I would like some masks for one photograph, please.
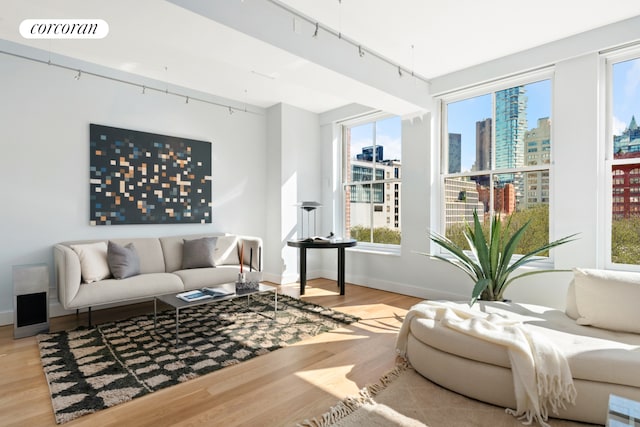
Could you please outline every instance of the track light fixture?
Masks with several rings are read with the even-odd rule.
[[[85,71],[69,66],[54,62],[50,59],[44,60],[28,56],[18,54],[0,49],[0,56],[5,55],[45,65],[75,72],[74,79],[79,80],[83,74],[87,74],[93,77],[102,79],[138,88],[140,88],[142,95],[146,93],[147,89],[156,92],[179,97],[188,98],[187,102],[194,99],[199,102],[222,108],[228,108],[231,115],[235,112],[231,106],[207,99],[188,96],[178,92],[169,91],[168,87],[164,89],[157,87],[143,85],[135,81],[115,77],[90,71]],[[249,110],[245,104],[245,109],[235,109],[238,111],[243,111],[248,114],[263,115],[262,113]]]
[[[185,99],[185,104],[188,104],[189,102],[189,96],[186,96]]]
[[[361,58],[368,54],[372,61],[380,61],[389,65],[391,73],[398,72],[398,78],[402,78],[406,75],[411,76],[415,79],[428,84],[429,80],[415,72],[415,46],[411,44],[411,65],[404,68],[398,63],[390,59],[385,57],[379,53],[364,46],[360,43],[343,34],[342,29],[342,0],[337,0],[338,6],[338,23],[337,28],[330,27],[290,7],[281,0],[265,0],[265,1],[282,10],[291,14],[294,18],[301,22],[306,22],[307,25],[314,28],[311,38],[319,38],[319,29],[323,29],[323,40],[325,35],[335,37],[358,49],[358,54]],[[295,24],[299,27],[299,22]]]

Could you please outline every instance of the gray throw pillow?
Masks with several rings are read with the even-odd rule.
[[[117,279],[122,279],[140,274],[140,264],[139,257],[132,243],[122,246],[109,241],[108,248],[107,258],[111,274]]]
[[[211,267],[215,267],[214,255],[215,253],[217,238],[215,237],[206,237],[202,238],[189,240],[183,240],[183,249],[182,268],[185,269]]]

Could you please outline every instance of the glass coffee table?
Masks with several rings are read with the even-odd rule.
[[[277,314],[277,298],[278,294],[275,286],[266,285],[262,283],[258,284],[258,289],[246,289],[236,290],[235,283],[225,284],[207,287],[210,289],[219,290],[226,295],[188,302],[177,297],[177,294],[165,294],[154,297],[154,331],[157,324],[157,302],[160,301],[174,308],[175,310],[175,331],[176,347],[179,343],[180,310],[186,308],[208,304],[214,304],[220,301],[228,300],[243,297],[247,297],[247,304],[250,305],[251,297],[253,295],[271,292],[274,294],[274,311],[273,318],[275,321]]]

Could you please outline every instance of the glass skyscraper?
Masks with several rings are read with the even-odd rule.
[[[524,165],[524,139],[527,128],[527,119],[526,115],[527,101],[524,86],[520,86],[496,92],[496,106],[495,135],[496,140],[495,147],[496,151],[495,155],[496,169],[520,167]]]

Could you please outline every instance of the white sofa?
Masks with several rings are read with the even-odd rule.
[[[591,423],[606,424],[609,394],[613,394],[640,401],[640,281],[640,274],[607,272],[602,270],[574,269],[574,279],[569,288],[565,311],[527,304],[495,302],[477,302],[472,309],[490,313],[499,313],[510,318],[515,318],[530,326],[534,331],[542,334],[566,356],[577,392],[576,404],[560,411],[559,415],[549,414],[555,417]],[[425,377],[444,387],[472,398],[507,408],[516,408],[511,367],[506,348],[438,325],[437,320],[415,317],[410,321],[405,355],[414,368]],[[446,303],[450,304],[468,307],[467,303]]]
[[[54,262],[59,301],[65,309],[89,308],[101,305],[125,302],[152,297],[156,295],[195,289],[208,286],[236,281],[240,268],[240,249],[244,250],[242,257],[245,271],[249,271],[249,261],[253,270],[262,270],[262,240],[258,237],[244,236],[220,233],[205,234],[161,237],[157,238],[122,238],[106,240],[88,240],[64,242],[54,245]],[[110,242],[123,247],[132,243],[139,262],[139,273],[122,279],[115,279],[109,271],[104,271],[102,275],[97,275],[96,270],[104,269],[105,253],[96,257],[86,248],[93,248],[97,242],[99,247],[105,246]],[[183,264],[190,262],[183,257],[185,242],[205,238],[216,237],[210,263],[216,267],[183,268]]]

